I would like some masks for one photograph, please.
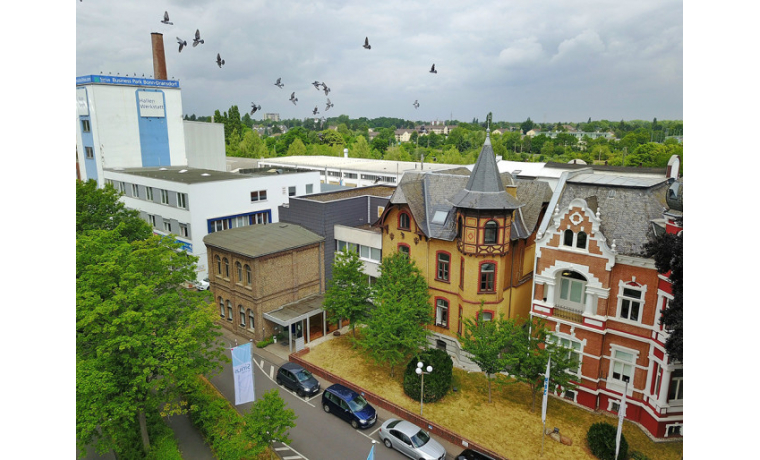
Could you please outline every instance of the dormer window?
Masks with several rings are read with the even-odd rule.
[[[576,241],[576,247],[580,249],[586,249],[586,246],[587,236],[585,232],[582,231],[578,233]]]
[[[484,231],[484,244],[496,244],[497,242],[498,223],[492,220],[485,224]]]
[[[565,230],[564,234],[563,245],[572,247],[573,245],[574,234],[572,230],[568,229],[569,230]]]

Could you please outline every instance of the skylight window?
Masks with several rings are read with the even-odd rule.
[[[445,222],[448,213],[445,211],[436,211],[433,217],[432,221],[433,223],[442,224]]]

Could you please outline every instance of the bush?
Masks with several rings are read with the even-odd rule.
[[[589,448],[594,456],[602,460],[614,460],[615,452],[617,428],[609,423],[603,422],[599,422],[592,425],[589,429],[587,435],[587,440]],[[618,455],[618,459],[626,459],[628,454],[628,444],[624,435],[621,435],[621,441]]]
[[[421,378],[416,372],[417,364],[420,360],[426,366],[433,366],[433,372],[424,376],[424,393],[423,402],[434,402],[439,400],[447,394],[452,385],[453,365],[452,358],[444,351],[440,349],[427,349],[411,359],[406,368],[403,383],[404,392],[411,398],[415,400],[420,400]]]

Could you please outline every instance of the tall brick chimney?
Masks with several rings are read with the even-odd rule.
[[[153,58],[154,76],[155,79],[163,80],[167,80],[167,74],[165,56],[163,36],[161,33],[157,33],[151,33],[152,49]]]

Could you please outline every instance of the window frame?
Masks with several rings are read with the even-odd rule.
[[[236,281],[236,283],[242,284],[243,282],[243,269],[242,264],[238,261],[236,261],[235,264],[236,270],[238,277]]]
[[[411,257],[411,249],[409,244],[405,243],[398,243],[397,248],[397,252],[401,252],[405,254],[406,254],[407,257]]]
[[[249,309],[246,310],[246,314],[248,318],[248,327],[247,325],[248,330],[255,333],[255,314],[253,310],[249,308]]]
[[[244,267],[245,277],[246,275],[245,283],[248,287],[252,285],[252,272],[251,268],[249,264],[245,264]]]
[[[234,312],[232,308],[232,304],[230,300],[228,298],[227,303],[227,311],[228,315],[227,320],[230,322],[232,322],[234,318]]]
[[[446,251],[436,251],[436,268],[435,279],[439,281],[448,283],[450,282],[451,262],[451,254]],[[445,257],[449,260],[443,261],[441,260],[441,257]]]
[[[223,318],[225,317],[225,310],[224,301],[222,297],[220,297],[222,296],[218,297],[220,308],[220,317]]]
[[[224,278],[229,280],[230,276],[230,266],[229,261],[225,256],[222,260],[224,268]]]
[[[493,245],[498,244],[498,235],[499,225],[497,221],[491,219],[484,224],[483,231],[483,245]]]
[[[296,191],[296,186],[289,186],[288,189],[288,195],[289,197],[296,196],[297,190]]]
[[[638,354],[635,350],[616,347],[613,346],[609,358],[609,365],[608,382],[619,386],[624,387],[625,383],[623,377],[629,377],[629,383],[633,384],[635,373]],[[632,360],[628,361],[622,357],[618,357],[618,354],[623,354],[631,356]]]
[[[188,194],[184,193],[177,192],[177,207],[183,209],[188,209],[187,204],[187,195]]]
[[[220,277],[222,276],[222,271],[221,258],[219,255],[215,255],[215,259],[214,259],[217,266],[217,271],[216,275]]]
[[[583,310],[585,308],[586,298],[586,289],[588,281],[581,273],[573,270],[569,270],[570,274],[575,274],[583,278],[582,280],[575,277],[565,276],[564,273],[560,273],[558,285],[558,289],[556,289],[556,297],[555,302],[557,306]],[[572,300],[573,291],[576,284],[580,287],[580,301]],[[566,281],[567,285],[567,298],[563,297],[563,285]]]
[[[483,261],[479,264],[479,276],[478,293],[496,293],[496,284],[495,282],[496,278],[497,266],[496,261],[487,260]],[[484,271],[484,267],[488,265],[493,265],[493,270],[489,272]],[[484,290],[484,282],[486,286]],[[490,283],[490,289],[488,288]]]
[[[169,194],[168,190],[164,189],[160,189],[161,203],[161,204],[165,205],[169,205]]]
[[[139,186],[140,185],[132,183],[134,184],[131,184],[132,193],[134,198],[139,198]]]
[[[170,233],[172,232],[171,225],[171,221],[166,219],[164,219],[163,222],[163,230],[166,232]]]
[[[181,223],[179,224],[180,236],[187,238],[189,238],[189,228],[187,224],[183,224]]]
[[[84,146],[85,152],[85,158],[88,159],[94,159],[94,151],[93,147],[89,146]]]
[[[667,400],[669,404],[678,403],[683,403],[683,369],[675,369],[671,371],[670,378],[667,395]],[[675,387],[675,392],[671,390]],[[670,396],[674,393],[674,398]]]
[[[152,201],[154,200],[153,187],[147,186],[146,187],[146,198],[148,201]]]
[[[617,318],[638,324],[642,323],[642,319],[645,303],[646,286],[642,286],[634,281],[628,282],[620,282],[618,289]],[[640,296],[639,299],[635,297],[625,291],[637,292]],[[637,316],[634,320],[632,317],[635,310]]]
[[[397,226],[399,230],[411,231],[411,218],[409,214],[405,211],[399,212]],[[403,225],[406,224],[406,226]]]
[[[450,324],[449,311],[450,303],[447,298],[440,297],[436,297],[435,300],[434,323],[435,326],[444,328],[449,329]],[[440,317],[439,312],[443,312],[444,321],[439,320]]]
[[[91,131],[91,127],[90,120],[86,119],[81,119],[82,132],[85,133],[90,133]]]
[[[243,304],[239,304],[239,306],[240,326],[244,328],[246,327],[246,311],[242,305]]]

